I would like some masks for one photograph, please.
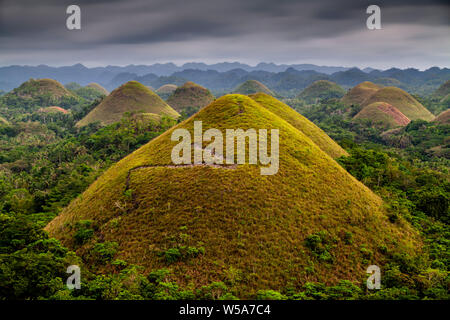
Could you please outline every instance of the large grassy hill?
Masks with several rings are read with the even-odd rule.
[[[373,94],[378,91],[381,87],[371,82],[367,81],[366,81],[357,85],[351,89],[346,93],[342,99],[342,102],[347,105],[362,105],[364,101],[370,97]]]
[[[114,258],[143,266],[145,272],[168,268],[173,271],[169,281],[176,281],[181,287],[198,288],[216,281],[226,282],[235,296],[241,298],[253,297],[258,290],[298,287],[308,282],[318,281],[332,285],[341,280],[364,281],[366,268],[373,263],[381,267],[388,256],[401,253],[420,254],[420,246],[415,232],[401,219],[395,223],[391,222],[381,199],[347,172],[304,133],[263,106],[264,101],[241,95],[227,95],[218,99],[191,117],[126,157],[110,168],[46,227],[47,231],[89,261],[93,246],[117,243],[117,252]],[[203,131],[215,127],[223,132],[227,129],[278,129],[280,142],[279,171],[275,175],[261,176],[259,165],[216,166],[200,165],[175,167],[171,160],[172,149],[179,142],[171,141],[171,133],[178,128],[188,129],[193,137],[193,121],[203,121]],[[114,265],[90,266],[100,272],[112,271]]]
[[[135,112],[152,113],[160,115],[164,114],[174,118],[176,118],[180,115],[168,105],[157,95],[151,91],[145,86],[136,81],[130,81],[113,91],[97,106],[81,120],[76,125],[80,127],[91,123],[99,121],[101,124],[106,125],[119,121],[125,112]]]
[[[170,97],[166,101],[172,108],[179,112],[185,111],[190,108],[196,111],[205,106],[211,103],[214,99],[214,97],[209,90],[203,87],[192,82],[187,82],[182,86],[177,88]]]
[[[234,89],[233,93],[247,95],[256,93],[261,92],[274,96],[275,95],[267,86],[260,82],[256,80],[247,80],[236,88]]]
[[[389,129],[394,127],[403,126],[407,125],[411,120],[407,117],[395,107],[387,103],[383,102],[374,102],[363,108],[359,113],[355,115],[354,119],[368,119],[375,123],[380,124],[384,127]]]
[[[363,102],[363,106],[367,106],[375,102],[384,102],[389,104],[397,108],[397,109],[411,120],[415,120],[420,119],[430,121],[434,119],[434,115],[428,110],[425,107],[409,94],[403,90],[395,87],[385,87],[380,89],[373,94]]]
[[[345,95],[346,91],[336,83],[326,80],[319,80],[314,82],[302,91],[297,97],[307,102],[308,103],[312,103],[316,102],[321,99],[340,98]]]

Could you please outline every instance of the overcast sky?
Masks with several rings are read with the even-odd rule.
[[[79,62],[89,66],[148,64],[159,62],[173,62],[177,64],[194,61],[209,63],[228,61],[237,61],[253,65],[259,62],[292,63],[311,63],[322,65],[372,67],[385,69],[393,66],[402,68],[411,67],[422,69],[432,66],[450,67],[450,1],[421,0],[360,1],[354,0],[184,0],[102,0],[98,1],[78,0],[0,0],[0,65],[71,65]],[[366,26],[366,7],[374,3],[381,7],[382,30],[368,30]],[[72,3],[81,7],[81,30],[69,31],[66,27],[66,7]]]

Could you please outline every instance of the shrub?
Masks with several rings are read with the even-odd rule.
[[[288,298],[279,292],[272,290],[259,290],[256,295],[256,299],[259,300],[285,300]]]
[[[228,291],[228,287],[222,282],[213,282],[207,286],[203,286],[198,290],[197,291],[197,295],[199,299],[205,299],[209,300],[213,299],[217,300],[218,299],[224,299],[225,295],[227,297],[231,295]]]
[[[349,245],[353,243],[353,234],[350,232],[346,232],[344,236],[344,240],[345,244]]]
[[[102,243],[96,243],[92,249],[92,253],[96,260],[96,262],[103,264],[112,260],[116,253],[118,248],[118,243],[116,242],[106,242]]]
[[[192,258],[194,258],[201,254],[204,254],[205,250],[204,247],[198,247],[200,248],[185,246],[179,246],[177,247],[168,249],[162,254],[164,257],[167,263],[173,263],[182,260],[186,260]]]
[[[176,262],[180,260],[182,256],[180,251],[176,248],[170,248],[164,252],[164,256],[166,260],[169,264],[172,263]]]
[[[336,240],[331,237],[326,231],[322,231],[317,233],[310,235],[305,239],[305,246],[310,249],[315,256],[321,261],[331,263],[334,261],[334,256],[329,251],[335,247],[334,243]]]
[[[92,227],[93,222],[90,220],[82,220],[78,222],[77,222],[75,226],[76,231],[74,235],[74,239],[77,244],[81,245],[85,243],[90,239],[91,239],[94,233],[94,229]]]

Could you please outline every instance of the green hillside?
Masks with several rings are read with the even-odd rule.
[[[3,96],[2,97],[3,102],[10,107],[15,108],[23,108],[27,111],[31,110],[34,111],[39,108],[48,106],[57,105],[62,106],[66,108],[77,103],[80,99],[77,96],[63,86],[62,84],[55,80],[49,79],[30,79]]]
[[[172,108],[179,112],[186,111],[189,109],[196,111],[214,101],[214,97],[209,90],[203,87],[192,82],[187,82],[182,86],[177,88],[170,97],[166,101]]]
[[[328,284],[335,284],[340,280],[365,281],[367,266],[373,264],[381,266],[389,255],[406,253],[412,255],[420,254],[420,246],[416,234],[401,217],[397,223],[390,222],[381,199],[346,171],[299,130],[249,97],[241,95],[225,95],[191,117],[150,142],[112,166],[58,216],[46,226],[46,230],[88,260],[95,243],[111,244],[117,242],[117,250],[113,258],[143,266],[145,273],[166,268],[171,270],[170,280],[185,288],[197,289],[218,281],[226,282],[234,296],[241,298],[254,297],[258,290],[279,290],[291,285],[299,287],[307,282],[319,281]],[[171,141],[171,134],[177,128],[186,128],[193,133],[193,121],[203,121],[203,129],[216,128],[222,131],[233,128],[278,129],[280,142],[279,169],[277,175],[261,176],[259,165],[215,166],[202,165],[186,166],[173,166],[171,159],[172,148],[179,142]],[[102,272],[112,271],[115,267],[110,264],[90,267]],[[92,237],[84,237],[86,225],[93,232]]]
[[[22,84],[17,88],[8,94],[12,94],[22,98],[36,98],[40,96],[45,94],[50,95],[56,100],[65,97],[69,97],[74,95],[57,81],[52,79],[31,79]]]
[[[376,124],[381,124],[385,128],[392,128],[400,126],[405,126],[411,121],[405,115],[396,108],[388,103],[382,102],[374,102],[363,108],[359,113],[354,116],[354,119],[367,119],[371,121]]]
[[[433,94],[433,96],[438,98],[442,98],[450,94],[450,80],[449,80],[444,83],[437,89],[436,90]]]
[[[164,114],[174,118],[178,118],[179,114],[169,106],[159,97],[145,86],[136,81],[130,81],[114,90],[97,106],[81,120],[77,124],[78,127],[84,126],[90,123],[99,121],[103,125],[107,125],[119,121],[125,112],[135,112],[152,113],[160,115]]]
[[[307,102],[308,103],[312,103],[316,102],[321,99],[340,98],[345,95],[346,91],[336,83],[326,80],[318,80],[313,83],[303,90],[297,97]]]
[[[260,92],[266,93],[267,94],[273,96],[275,95],[269,88],[260,82],[255,80],[248,80],[243,83],[236,88],[233,92],[233,93],[246,95],[253,94]]]
[[[342,99],[342,102],[347,105],[362,105],[364,101],[370,97],[373,94],[378,91],[381,87],[371,82],[367,81],[366,81],[359,84],[351,89],[346,93]]]
[[[347,152],[343,149],[324,132],[313,123],[290,107],[282,102],[265,93],[258,93],[250,96],[254,100],[302,132],[331,157],[336,158],[347,154]]]
[[[407,117],[411,120],[415,120],[420,119],[430,121],[434,119],[434,115],[428,110],[425,107],[409,94],[403,90],[395,87],[384,87],[373,94],[363,102],[363,106],[367,106],[375,102],[384,102],[390,104],[396,108]]]

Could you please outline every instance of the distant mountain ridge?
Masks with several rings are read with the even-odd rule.
[[[227,62],[214,64],[196,63],[192,62],[179,66],[172,63],[145,65],[112,66],[88,68],[81,64],[76,64],[71,66],[53,67],[44,65],[34,66],[14,66],[0,67],[0,90],[10,91],[31,78],[51,78],[63,83],[76,82],[83,86],[93,82],[100,84],[108,90],[112,90],[129,81],[135,80],[152,87],[157,88],[165,84],[172,83],[179,86],[188,81],[194,82],[207,88],[215,93],[225,93],[230,92],[238,85],[248,80],[256,80],[262,82],[278,93],[294,96],[315,81],[320,80],[332,81],[345,88],[352,87],[364,81],[375,81],[381,79],[399,82],[399,86],[410,92],[419,90],[421,94],[430,94],[443,83],[450,79],[450,69],[434,67],[423,71],[411,68],[402,70],[397,68],[392,68],[384,71],[368,68],[362,70],[355,68],[320,66],[309,64],[279,65],[272,63],[261,63],[255,66],[251,66],[237,62],[231,63]]]

